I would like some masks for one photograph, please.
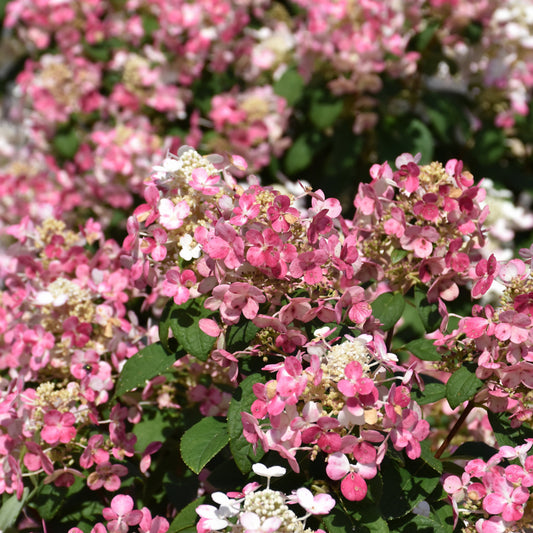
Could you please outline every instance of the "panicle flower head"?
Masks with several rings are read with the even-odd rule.
[[[212,498],[220,507],[202,504],[195,510],[201,518],[197,526],[198,533],[208,533],[214,531],[222,531],[234,533],[275,533],[316,533],[305,527],[305,520],[312,515],[327,514],[336,503],[330,495],[324,493],[313,495],[309,489],[301,488],[289,495],[270,489],[269,485],[271,477],[282,477],[286,472],[285,468],[277,466],[268,467],[260,463],[255,463],[252,468],[256,474],[267,478],[268,487],[260,490],[258,484],[251,484],[246,486],[241,493],[228,493],[228,496],[219,492],[212,494]],[[296,513],[288,507],[295,503],[299,503],[307,513],[302,517],[298,517]]]
[[[531,442],[516,447],[504,446],[486,462],[480,459],[475,459],[468,462],[461,477],[449,475],[443,479],[444,490],[448,493],[453,505],[455,513],[459,514],[465,524],[475,524],[476,530],[482,532],[499,531],[498,527],[502,527],[501,531],[526,531],[531,522],[531,507],[533,479],[533,462],[527,452],[531,446]],[[515,458],[519,461],[503,466],[505,460]],[[481,513],[485,514],[483,518],[478,518]]]
[[[372,366],[373,358],[366,346],[367,337],[361,336],[352,340],[346,340],[340,344],[336,344],[324,355],[323,360],[322,369],[324,372],[324,379],[328,379],[337,383],[344,378],[346,366],[352,362],[360,363],[363,375],[368,375]]]

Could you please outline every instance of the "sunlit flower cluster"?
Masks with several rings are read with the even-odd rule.
[[[335,504],[335,500],[328,494],[322,493],[313,495],[309,489],[302,487],[288,495],[280,491],[270,489],[270,481],[272,477],[282,477],[287,470],[279,466],[267,467],[261,463],[253,464],[253,471],[258,475],[267,477],[267,485],[265,489],[259,490],[260,484],[255,482],[250,483],[244,487],[241,493],[235,492],[226,494],[218,492],[212,494],[212,499],[220,507],[204,504],[197,507],[196,511],[201,518],[197,526],[198,533],[210,533],[216,531],[221,531],[235,533],[254,533],[258,531],[265,533],[323,533],[322,529],[316,530],[305,527],[306,519],[312,515],[323,515],[328,514]],[[306,511],[305,515],[300,517],[289,507],[296,503]]]
[[[504,446],[487,461],[475,459],[468,462],[461,477],[450,475],[444,479],[444,488],[449,495],[455,511],[463,520],[466,525],[463,532],[494,533],[512,531],[527,531],[531,523],[531,494],[530,490],[533,485],[533,457],[526,455],[533,443],[530,438],[527,443],[516,447]]]

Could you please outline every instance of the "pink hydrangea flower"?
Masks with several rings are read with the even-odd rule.
[[[111,501],[111,506],[103,509],[102,514],[105,519],[109,521],[107,527],[109,533],[127,533],[129,530],[129,526],[133,526],[139,524],[143,518],[142,512],[138,510],[133,510],[134,504],[133,499],[127,495],[116,495]]]
[[[44,426],[41,432],[41,438],[47,443],[53,445],[60,443],[69,443],[76,435],[76,429],[74,426],[76,419],[74,415],[69,412],[61,413],[56,410],[51,410],[44,415]]]

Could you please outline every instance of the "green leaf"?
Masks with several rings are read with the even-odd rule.
[[[343,101],[340,97],[336,97],[328,92],[322,90],[313,92],[309,115],[311,122],[319,129],[323,130],[332,126],[339,116],[343,108]]]
[[[465,442],[456,449],[452,455],[453,458],[458,459],[464,459],[480,458],[486,461],[496,453],[497,453],[497,449],[488,445],[483,442]]]
[[[399,249],[394,249],[391,254],[391,260],[392,264],[396,264],[400,262],[402,260],[408,255],[408,251],[407,250]]]
[[[260,328],[259,328],[250,320],[242,318],[238,324],[229,327],[226,333],[226,349],[230,352],[234,352],[244,350],[247,348],[256,335]]]
[[[523,425],[517,428],[512,428],[508,419],[508,414],[502,413],[494,413],[488,410],[488,418],[495,435],[497,441],[500,446],[506,445],[514,447],[518,445],[524,444],[526,438],[533,438],[533,430],[527,426]]]
[[[327,516],[321,517],[321,523],[325,525],[327,533],[346,533],[355,531],[355,524],[349,515],[338,505],[336,505]]]
[[[390,530],[386,521],[383,517],[379,516],[374,520],[369,522],[363,521],[362,524],[367,528],[370,533],[389,533]]]
[[[171,314],[173,309],[175,305],[172,299],[169,299],[163,310],[159,323],[159,339],[164,349],[170,352],[173,351],[170,347],[169,342],[169,333],[171,321]]]
[[[441,506],[442,510],[438,515],[434,512],[430,513],[429,517],[418,515],[414,517],[413,521],[416,525],[419,532],[436,533],[451,533],[454,531],[453,522],[453,509],[451,505],[444,504]]]
[[[20,501],[15,493],[8,496],[7,493],[3,494],[2,504],[0,510],[0,531],[5,531],[14,525],[18,518],[21,511],[25,504],[29,494],[29,489],[25,486]]]
[[[308,167],[312,159],[314,153],[309,139],[307,135],[304,134],[297,137],[286,153],[284,161],[285,172],[290,175],[298,173]]]
[[[199,321],[203,318],[211,317],[214,313],[203,306],[203,300],[191,299],[181,305],[174,304],[170,311],[170,326],[174,336],[178,343],[186,352],[202,361],[207,361],[216,339],[204,333],[199,326]]]
[[[414,43],[416,50],[421,52],[425,50],[434,37],[436,32],[439,28],[442,23],[438,20],[430,20],[426,22],[426,27],[414,37]]]
[[[421,162],[425,163],[429,162],[433,159],[434,143],[433,135],[427,126],[421,121],[417,119],[413,119],[410,123],[405,134],[411,139],[414,153],[421,152]]]
[[[301,98],[304,90],[305,84],[303,79],[296,69],[287,69],[278,81],[276,81],[273,86],[274,92],[278,95],[286,99],[289,106],[294,106]]]
[[[443,466],[441,461],[439,459],[435,458],[434,453],[431,449],[429,441],[427,440],[420,443],[421,447],[421,460],[423,461],[439,474],[442,474],[443,470]]]
[[[196,512],[196,508],[200,505],[205,503],[207,499],[207,496],[202,496],[189,504],[181,510],[171,523],[169,528],[168,533],[197,533],[196,524],[199,520],[199,516]]]
[[[439,382],[431,382],[425,384],[423,392],[418,389],[413,389],[413,399],[420,405],[426,405],[440,400],[446,397],[446,384]]]
[[[429,303],[427,299],[424,291],[417,287],[415,290],[414,298],[418,314],[426,331],[431,332],[437,330],[441,324],[442,318],[438,310],[438,305],[435,303]]]
[[[432,340],[428,339],[416,339],[404,345],[406,349],[414,355],[420,359],[426,361],[441,361],[441,355],[437,351]]]
[[[369,495],[367,498],[361,502],[350,502],[346,504],[346,508],[350,514],[355,523],[363,525],[362,531],[373,533],[389,533],[389,527],[381,512],[379,507],[373,502],[369,500]]]
[[[126,361],[118,380],[116,388],[115,395],[119,396],[137,387],[144,386],[147,381],[161,374],[175,363],[176,359],[174,355],[168,354],[160,343],[154,343],[142,349]]]
[[[83,48],[84,54],[90,59],[95,62],[106,62],[110,60],[111,56],[111,50],[109,46],[106,46],[106,41],[94,45],[92,44],[84,43]]]
[[[408,460],[402,464],[386,456],[382,463],[381,472],[383,480],[383,493],[379,504],[382,515],[386,518],[396,518],[406,515],[422,500],[426,500],[439,484],[440,480],[440,473],[421,459],[413,461]]]
[[[405,301],[403,295],[397,292],[394,293],[390,292],[381,294],[371,305],[373,314],[383,325],[382,327],[385,331],[393,328],[400,319],[403,313],[405,305]]]
[[[208,417],[203,419],[185,432],[181,440],[180,447],[181,455],[183,460],[191,470],[197,474],[205,467],[207,463],[221,451],[229,441],[229,437],[226,423],[219,421],[212,417]]]
[[[60,523],[68,527],[60,528],[59,531],[67,531],[70,527],[75,526],[79,527],[83,531],[89,533],[93,527],[95,523],[101,520],[104,505],[87,494],[84,498],[79,496],[76,500],[76,509],[64,515],[65,509],[62,510],[62,514],[60,519]]]
[[[158,409],[152,410],[143,410],[143,416],[139,422],[134,425],[133,432],[136,436],[135,449],[137,453],[142,453],[151,442],[156,441],[165,442],[165,431],[171,422],[165,417],[166,411],[162,411]]]
[[[475,151],[478,155],[479,159],[488,165],[494,164],[500,160],[505,152],[506,148],[505,135],[502,130],[493,128],[492,130],[486,127],[480,129],[475,136]]]
[[[476,377],[474,373],[469,370],[464,366],[461,366],[458,370],[453,373],[446,384],[446,397],[452,409],[454,409],[465,401],[470,400],[483,385],[483,382]]]
[[[252,374],[245,379],[234,394],[228,410],[227,424],[230,441],[230,450],[237,466],[242,473],[246,474],[251,471],[253,464],[261,460],[264,453],[261,447],[257,447],[257,452],[254,454],[252,445],[245,438],[243,434],[243,426],[241,420],[241,412],[250,412],[252,403],[257,399],[252,389],[254,384],[259,382],[264,383],[265,379],[259,374]]]
[[[39,511],[39,516],[45,520],[50,520],[54,518],[65,502],[68,491],[68,489],[64,487],[57,487],[52,484],[44,484],[39,487],[38,491],[31,501],[29,505]]]
[[[55,153],[60,157],[66,159],[72,159],[77,152],[80,144],[80,142],[74,130],[69,130],[62,133],[57,133],[53,139],[52,143]]]
[[[154,31],[156,31],[160,26],[159,21],[157,17],[149,13],[144,13],[142,16],[142,21],[143,29],[145,34],[145,38],[150,38]]]

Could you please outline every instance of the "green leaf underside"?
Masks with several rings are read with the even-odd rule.
[[[25,487],[20,500],[18,499],[16,494],[7,495],[7,493],[3,494],[2,504],[0,510],[0,531],[4,531],[14,525],[22,509],[25,504],[29,494],[29,489]]]
[[[227,424],[212,417],[208,417],[203,419],[185,432],[181,440],[180,447],[181,455],[184,462],[194,473],[199,474],[209,461],[219,453],[229,442],[229,437]]]
[[[476,377],[474,373],[469,370],[464,366],[462,366],[455,372],[451,376],[446,385],[446,397],[452,409],[454,409],[460,405],[465,401],[470,400],[482,386],[483,382]]]
[[[145,385],[147,381],[161,374],[175,363],[176,359],[175,355],[169,354],[163,347],[160,342],[146,346],[126,361],[118,380],[115,394],[119,396],[131,390]]]

